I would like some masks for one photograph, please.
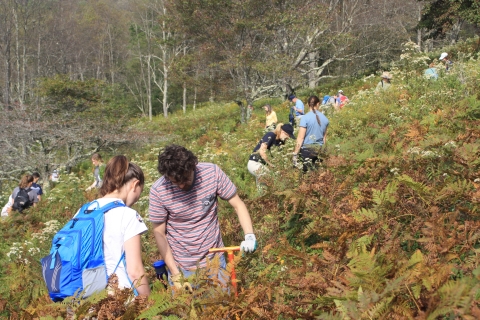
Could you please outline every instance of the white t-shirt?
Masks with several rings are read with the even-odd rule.
[[[4,217],[8,216],[8,212],[7,210],[12,207],[13,203],[13,200],[11,194],[8,199],[8,201],[3,208],[1,212],[1,216]]]
[[[128,207],[119,207],[109,210],[105,215],[105,220],[103,240],[104,242],[104,253],[107,272],[109,276],[113,273],[124,251],[124,242],[137,235],[142,234],[148,230],[141,216],[134,210]],[[127,273],[123,262],[121,262],[115,272],[118,277],[119,283],[119,288],[130,288],[131,285],[127,277]],[[96,200],[99,204],[100,207],[114,201],[124,202],[122,200],[113,198],[101,198]]]
[[[53,173],[52,173],[51,177],[51,181],[56,182],[60,181],[59,180],[59,174],[55,172]]]

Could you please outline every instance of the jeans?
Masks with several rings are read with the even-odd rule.
[[[222,253],[219,257],[220,267],[216,275],[214,269],[212,275],[212,269],[209,270],[208,278],[211,279],[216,278],[224,288],[227,288],[230,277],[227,272],[226,269],[227,266],[225,258]],[[198,288],[198,280],[196,275],[198,271],[199,272],[205,271],[205,268],[195,269],[187,269],[179,268],[185,279],[191,277],[193,278],[191,284],[194,289]],[[171,275],[169,270],[168,272],[169,275],[168,280],[170,285],[173,286],[173,282],[169,279]]]
[[[312,146],[308,147],[304,146],[300,149],[300,158],[303,163],[303,172],[308,172],[306,171],[311,170],[315,169],[315,163],[319,160],[318,155],[320,154],[322,146],[318,145],[314,145],[316,146]],[[320,159],[320,163],[324,160]]]

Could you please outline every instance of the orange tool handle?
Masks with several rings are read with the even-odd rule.
[[[209,249],[209,253],[220,252],[238,251],[240,251],[240,246],[234,246],[230,247],[214,248]]]
[[[229,263],[234,263],[234,256],[233,251],[240,251],[240,246],[231,246],[233,247],[213,248],[209,249],[209,253],[222,252],[227,252],[228,254],[228,259]],[[230,277],[231,277],[231,281],[234,291],[236,298],[238,295],[235,267],[234,264],[232,266]]]

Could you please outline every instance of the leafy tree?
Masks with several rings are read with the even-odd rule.
[[[0,180],[17,180],[20,173],[36,170],[42,172],[44,176],[53,168],[64,167],[69,168],[98,151],[138,142],[147,137],[143,134],[137,134],[129,128],[127,120],[131,115],[126,108],[117,102],[118,91],[114,92],[106,82],[98,80],[80,81],[73,81],[64,76],[58,76],[51,79],[45,79],[40,83],[36,92],[40,98],[40,103],[31,105],[19,104],[9,108],[5,108],[0,114],[2,129],[0,133]]]
[[[475,25],[480,25],[480,1],[476,0],[434,0],[432,1],[427,1],[420,21],[418,27],[423,27],[431,30],[431,36],[443,36],[457,24],[465,21]]]

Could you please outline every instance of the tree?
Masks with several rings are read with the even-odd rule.
[[[87,81],[71,81],[65,76],[59,76],[49,79],[44,79],[36,91],[42,102],[37,105],[16,105],[11,108],[5,108],[0,114],[0,119],[2,126],[0,133],[0,180],[17,180],[19,175],[24,172],[40,171],[44,175],[53,168],[62,167],[68,168],[87,158],[95,152],[109,148],[116,148],[120,146],[144,142],[150,137],[144,133],[137,132],[128,126],[127,117],[120,117],[119,106],[114,103],[115,95],[111,94],[110,86],[104,81],[92,79]]]
[[[462,24],[465,21],[474,25],[480,25],[480,2],[477,0],[431,0],[429,1],[424,1],[426,4],[420,21],[418,25],[419,28],[425,28],[429,30],[428,36],[433,37],[444,37],[448,32],[453,30],[452,41],[456,41]]]
[[[176,1],[173,7],[184,32],[200,51],[208,69],[208,73],[202,76],[208,77],[214,74],[216,78],[224,79],[228,76],[232,81],[221,81],[215,89],[221,89],[223,95],[238,102],[243,110],[246,106],[243,101],[249,104],[260,98],[280,94],[284,85],[286,76],[291,73],[292,67],[287,51],[278,46],[282,30],[286,29],[288,24],[294,21],[298,25],[302,24],[300,20],[290,19],[286,13],[283,17],[278,15],[281,10],[274,10],[276,2],[252,0],[246,1],[210,1],[196,0],[194,1]],[[290,11],[290,15],[296,11]]]
[[[174,28],[174,24],[170,23],[170,17],[166,3],[166,0],[141,0],[137,2],[137,13],[135,16],[135,23],[131,29],[133,38],[132,55],[141,69],[142,80],[138,81],[135,77],[134,71],[132,79],[133,84],[129,86],[131,92],[136,95],[137,104],[142,105],[144,104],[148,105],[148,115],[151,120],[154,94],[152,86],[155,86],[162,98],[159,102],[162,104],[164,117],[168,117],[169,104],[168,97],[170,81],[170,74],[175,61],[184,51],[185,43],[180,35]],[[146,99],[146,104],[142,100],[142,93],[145,92],[143,99]]]
[[[251,0],[245,1],[195,0],[191,1],[173,0],[173,11],[183,32],[201,54],[197,54],[208,69],[208,73],[198,75],[204,78],[213,74],[223,80],[214,89],[222,92],[222,95],[238,102],[243,112],[247,104],[264,97],[287,95],[289,90],[307,85],[313,89],[321,81],[326,78],[352,74],[374,67],[400,51],[400,44],[409,40],[414,31],[417,19],[416,0],[405,1],[331,0],[301,0],[269,1]]]

